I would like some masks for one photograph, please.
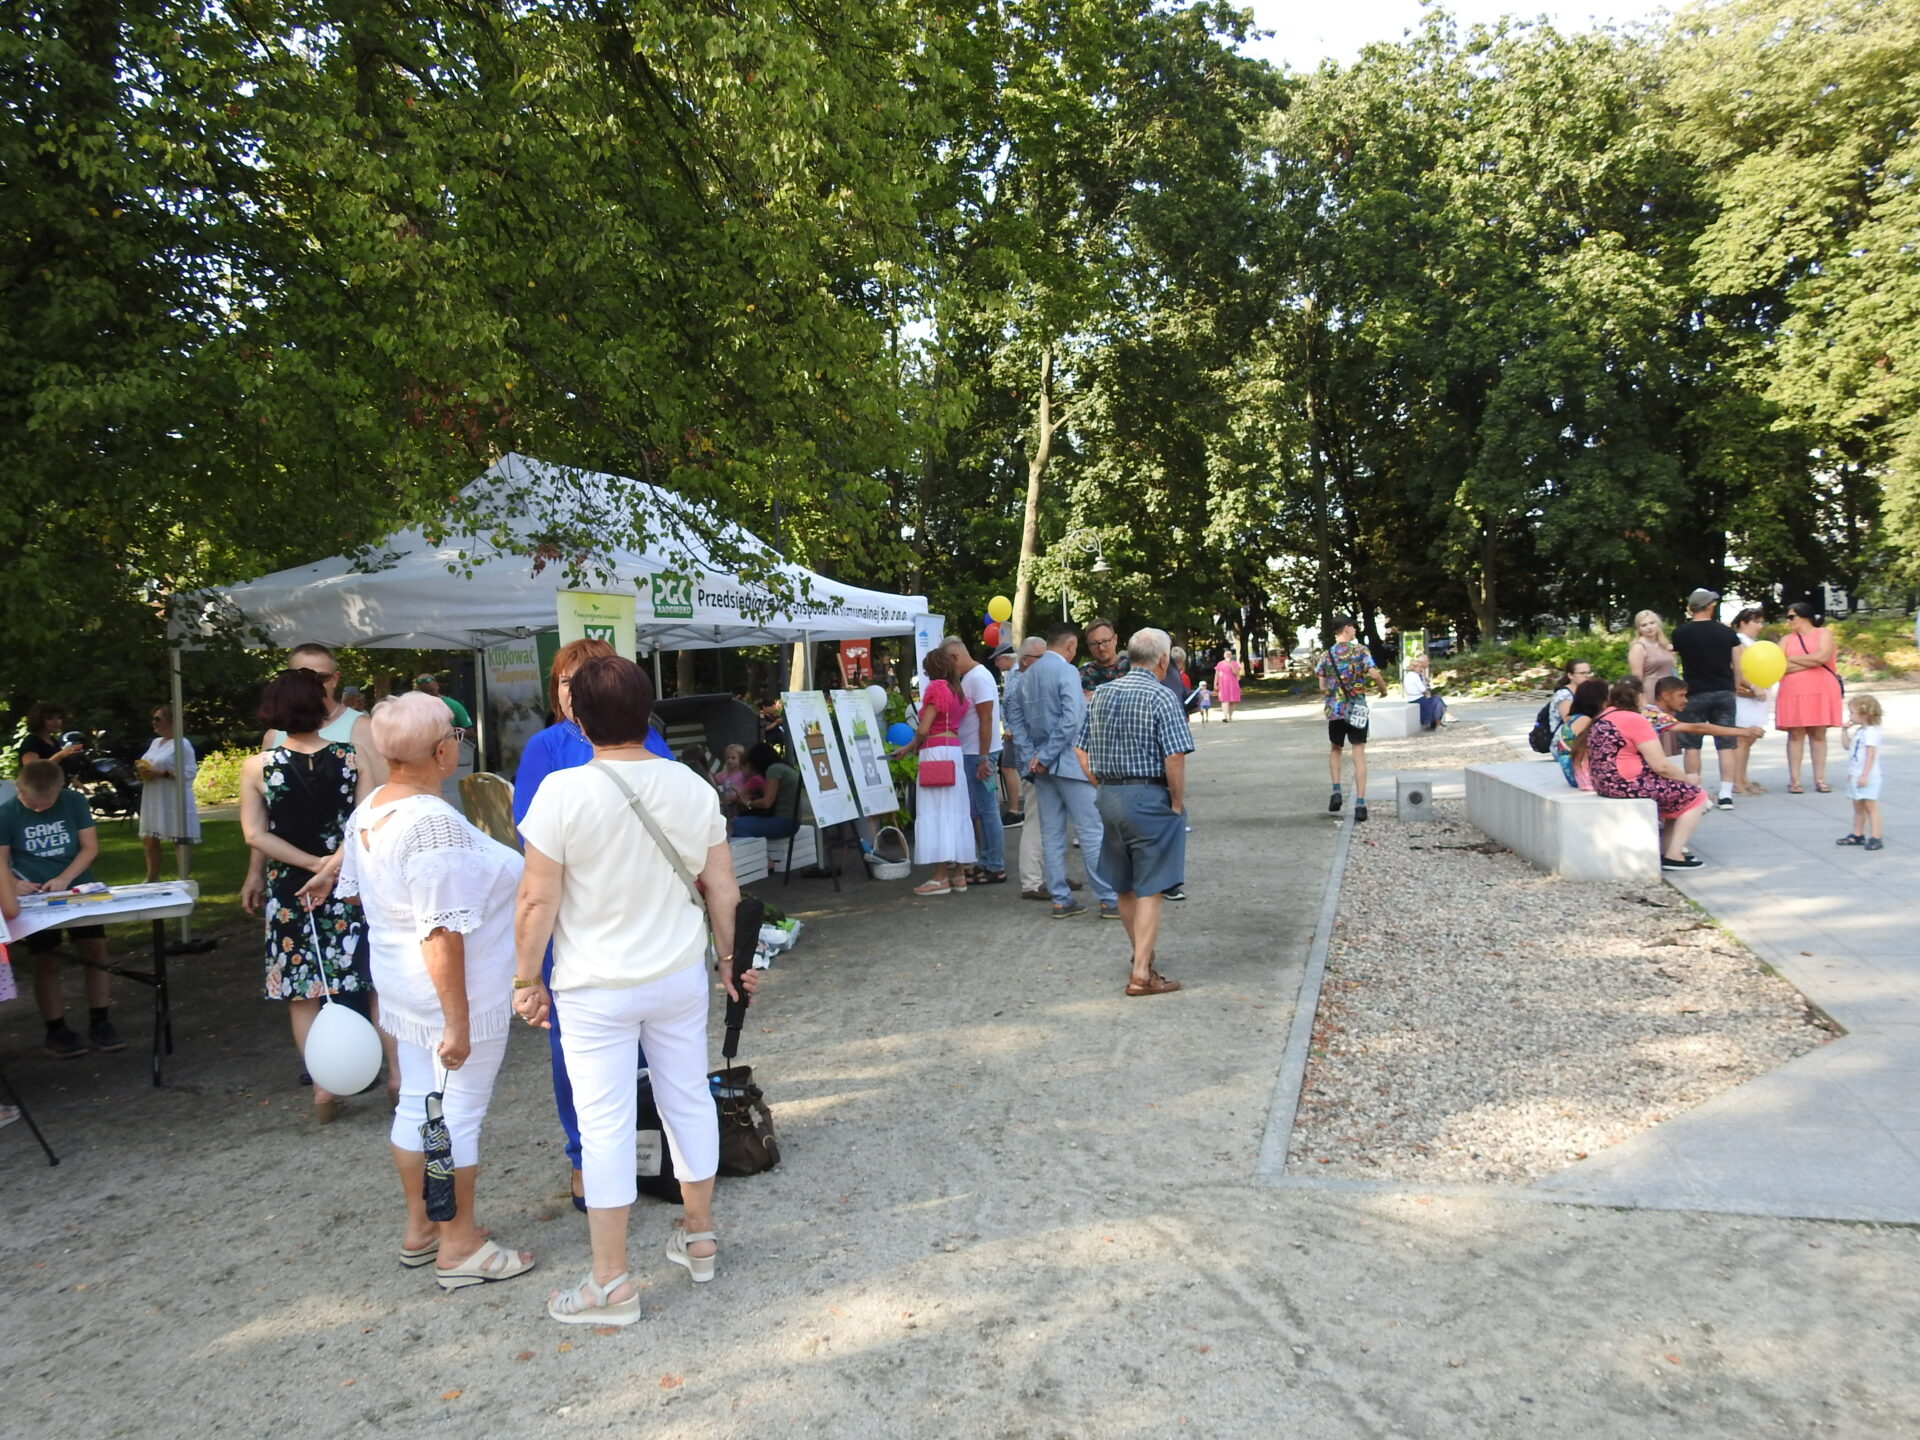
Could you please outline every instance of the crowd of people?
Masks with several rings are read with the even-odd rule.
[[[1788,606],[1784,674],[1773,687],[1755,688],[1745,675],[1740,651],[1756,642],[1765,617],[1757,608],[1741,609],[1728,625],[1717,618],[1721,595],[1703,587],[1686,598],[1688,617],[1668,638],[1663,618],[1653,610],[1638,613],[1628,653],[1629,674],[1609,683],[1595,677],[1591,663],[1576,659],[1562,669],[1548,706],[1553,752],[1569,784],[1607,797],[1652,799],[1660,819],[1662,868],[1686,871],[1705,863],[1686,844],[1708,808],[1732,810],[1736,797],[1767,793],[1749,774],[1751,747],[1765,735],[1770,708],[1774,727],[1787,736],[1788,794],[1803,794],[1803,758],[1811,756],[1814,790],[1827,794],[1827,731],[1844,725],[1852,732],[1848,745],[1848,789],[1854,804],[1854,826],[1837,844],[1880,850],[1881,707],[1870,694],[1847,699],[1837,668],[1835,639],[1808,602]],[[1702,750],[1709,736],[1716,746],[1717,794],[1709,794],[1704,782]]]

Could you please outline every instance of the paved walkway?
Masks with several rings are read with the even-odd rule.
[[[1832,844],[1851,827],[1836,733],[1827,771],[1833,794],[1808,793],[1787,795],[1784,741],[1771,736],[1755,749],[1754,777],[1771,792],[1705,818],[1692,843],[1708,867],[1672,877],[1678,887],[1774,967],[1848,1032],[1843,1037],[1545,1181],[1535,1188],[1569,1199],[1646,1207],[1920,1224],[1920,951],[1906,907],[1920,894],[1920,842],[1904,807],[1905,777],[1920,746],[1920,694],[1885,693],[1890,768],[1884,802],[1888,849],[1873,854]],[[1534,707],[1465,705],[1455,713],[1486,724],[1523,754]]]

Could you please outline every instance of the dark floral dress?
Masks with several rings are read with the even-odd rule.
[[[1670,779],[1645,768],[1631,780],[1622,776],[1618,764],[1620,753],[1629,747],[1627,739],[1604,713],[1590,726],[1587,753],[1587,766],[1594,792],[1609,798],[1650,798],[1655,801],[1658,816],[1663,821],[1674,819],[1702,803],[1705,793],[1699,786]]]
[[[370,990],[367,949],[361,912],[356,905],[335,897],[313,911],[311,921],[295,897],[312,876],[310,871],[269,859],[266,865],[266,932],[265,993],[269,999],[320,999],[330,987],[338,995]],[[310,755],[281,746],[267,754],[263,777],[269,831],[311,855],[328,855],[338,849],[356,802],[357,764],[351,745],[330,744]],[[316,930],[325,966],[325,981],[313,950]]]

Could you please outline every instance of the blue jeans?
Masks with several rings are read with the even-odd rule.
[[[1067,882],[1067,856],[1070,826],[1078,837],[1091,888],[1100,903],[1116,902],[1117,892],[1100,876],[1099,865],[1104,827],[1098,812],[1094,785],[1077,775],[1077,764],[1069,754],[1067,763],[1075,765],[1076,774],[1072,779],[1045,773],[1035,777],[1044,849],[1044,870],[1047,887],[1055,905],[1067,905],[1072,898]]]
[[[978,864],[983,868],[997,873],[1005,870],[1004,831],[996,789],[995,776],[999,768],[999,752],[983,756],[967,754],[963,758],[973,817],[979,826],[980,840]],[[990,764],[988,778],[981,780],[977,774],[982,757]]]
[[[582,1169],[582,1143],[572,1085],[562,1047],[559,1007],[552,1003],[551,979],[553,967],[553,952],[550,944],[542,963],[542,981],[548,988],[550,1004],[548,1016],[551,1070],[557,1115],[566,1137],[566,1152],[571,1169]],[[638,1069],[647,1066],[643,1047],[637,1053],[635,1071],[636,1086]]]
[[[798,822],[793,818],[764,814],[749,814],[735,817],[732,822],[732,831],[735,836],[774,838],[784,838],[795,835],[798,829]]]

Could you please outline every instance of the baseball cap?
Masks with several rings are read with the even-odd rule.
[[[1687,598],[1687,607],[1690,612],[1701,610],[1717,603],[1721,598],[1720,593],[1704,588],[1697,588]]]
[[[357,696],[362,693],[359,687],[350,685],[342,688],[339,692],[342,698],[347,697]]]
[[[1013,645],[1003,643],[995,646],[989,651],[986,658],[989,663],[994,660],[1006,656],[1010,656],[1015,653]]]

